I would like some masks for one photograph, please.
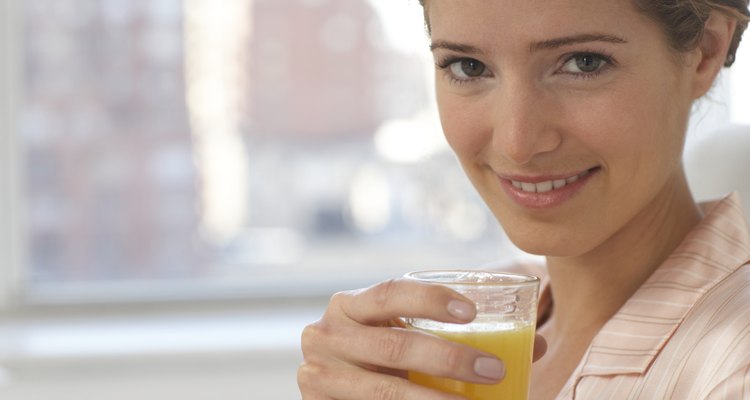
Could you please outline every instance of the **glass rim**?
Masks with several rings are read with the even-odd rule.
[[[403,275],[405,279],[422,282],[456,286],[456,285],[467,286],[505,286],[509,287],[528,286],[538,285],[540,282],[540,278],[534,275],[510,272],[487,270],[457,269],[434,269],[432,270],[422,270],[409,272]],[[479,275],[484,279],[477,279]]]

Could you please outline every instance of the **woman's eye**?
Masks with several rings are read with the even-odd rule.
[[[574,55],[567,60],[561,69],[563,72],[578,75],[588,75],[596,73],[609,63],[608,57],[599,54],[591,53],[582,53]]]
[[[448,67],[452,75],[457,79],[462,80],[466,80],[483,76],[487,69],[483,63],[474,59],[460,59],[462,60],[457,60],[451,63]]]

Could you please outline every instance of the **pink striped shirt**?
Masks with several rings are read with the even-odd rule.
[[[557,397],[558,400],[673,399],[678,400],[701,399],[750,399],[750,264],[750,234],[736,194],[722,200],[701,205],[705,215],[701,223],[693,229],[674,252],[606,324],[595,337],[574,373]],[[552,304],[542,301],[540,315]]]

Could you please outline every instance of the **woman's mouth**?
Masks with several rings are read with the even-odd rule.
[[[538,183],[526,182],[514,180],[510,180],[511,184],[516,188],[529,193],[545,193],[554,190],[560,189],[581,179],[592,173],[597,167],[585,171],[581,173],[564,178],[543,181]]]
[[[544,177],[523,177],[519,176],[507,177],[500,177],[501,185],[509,197],[522,207],[532,209],[547,209],[561,205],[571,199],[584,188],[592,176],[602,168],[597,166],[586,170],[582,172],[572,174],[568,176],[561,175]]]

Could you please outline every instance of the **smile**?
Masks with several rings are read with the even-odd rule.
[[[545,193],[562,188],[579,180],[590,174],[595,169],[590,169],[580,173],[569,177],[552,180],[549,180],[536,183],[526,182],[514,180],[510,180],[511,184],[516,188],[529,193]]]

